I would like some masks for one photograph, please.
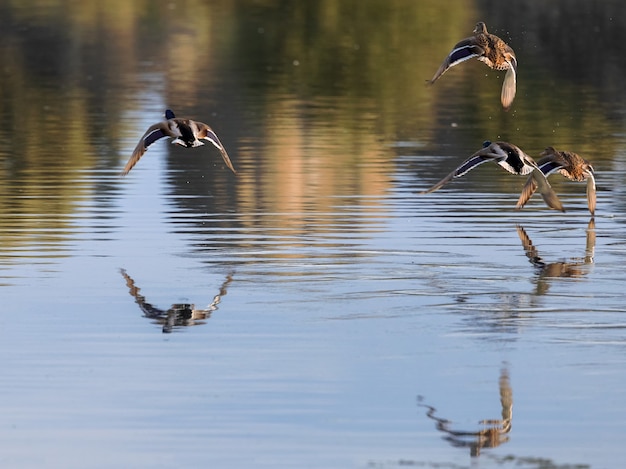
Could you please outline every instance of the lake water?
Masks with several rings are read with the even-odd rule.
[[[180,1],[148,3],[139,1],[78,2],[24,0],[0,5],[0,124],[0,357],[2,361],[0,460],[1,467],[128,468],[180,467],[265,468],[382,468],[417,467],[614,468],[626,461],[626,271],[626,94],[624,90],[626,6],[622,1],[555,2],[425,1],[366,2]],[[549,178],[568,211],[549,211],[537,194],[521,212],[513,208],[525,180],[486,164],[431,195],[419,195],[488,140],[508,140],[535,157],[548,145],[577,152],[593,163],[599,188],[596,218],[587,211],[584,185],[555,175]],[[432,87],[425,84],[455,43],[470,34],[479,19],[513,46],[519,60],[518,91],[512,110],[505,114],[499,103],[502,75],[473,60],[451,70]],[[210,145],[189,150],[158,140],[125,179],[118,176],[139,138],[167,109],[213,126],[239,173],[233,176]]]

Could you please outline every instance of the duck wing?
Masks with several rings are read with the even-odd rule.
[[[516,209],[519,210],[523,208],[535,192],[537,188],[537,185],[533,176],[530,175],[522,189],[522,191],[516,205]]]
[[[198,128],[197,133],[197,138],[207,140],[217,148],[220,152],[224,162],[229,169],[235,174],[237,173],[224,147],[218,137],[215,133],[208,125],[201,122],[195,122]]]
[[[528,178],[523,188],[520,196],[516,205],[516,209],[518,210],[522,209],[538,188],[537,179],[544,180],[550,175],[561,170],[567,164],[559,154],[555,152],[539,160],[536,166],[542,174],[543,178],[537,175],[533,172]]]
[[[560,200],[547,180],[546,176],[539,167],[536,167],[526,181],[516,205],[516,210],[521,210],[538,188],[545,203],[551,208],[564,212],[566,212]]]
[[[430,81],[430,84],[432,84],[451,67],[452,67],[472,58],[482,56],[485,52],[483,48],[476,44],[474,38],[468,38],[457,43],[441,65]]]
[[[549,183],[546,177],[540,168],[536,167],[531,174],[530,178],[534,180],[539,191],[544,201],[550,208],[564,212],[566,212],[560,200]],[[522,207],[516,206],[517,210]]]
[[[595,216],[596,198],[596,191],[595,178],[593,172],[587,170],[585,173],[587,177],[587,187],[586,191],[589,210],[592,216]]]
[[[149,127],[138,143],[120,175],[125,176],[137,163],[151,144],[160,139],[166,137],[176,137],[167,124],[167,122],[160,122]]]
[[[486,150],[489,148],[483,148],[471,156],[467,159],[453,171],[437,183],[427,190],[421,192],[421,194],[425,194],[433,192],[439,189],[454,179],[461,177],[476,167],[484,163],[491,161],[496,161],[501,158],[501,156]]]
[[[515,97],[516,93],[516,76],[517,62],[515,58],[511,58],[511,61],[508,62],[510,65],[506,72],[505,77],[503,83],[501,94],[501,102],[503,107],[505,111],[509,110]]]

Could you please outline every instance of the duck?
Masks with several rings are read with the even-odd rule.
[[[192,148],[204,145],[201,140],[207,140],[219,150],[226,166],[235,174],[237,173],[224,147],[215,132],[205,123],[184,118],[177,118],[171,109],[165,110],[165,120],[152,125],[147,130],[139,141],[123,170],[121,176],[127,175],[145,153],[151,144],[162,138],[167,137],[175,138],[170,142],[188,148]]]
[[[586,233],[586,244],[584,257],[575,257],[567,260],[563,260],[552,262],[548,262],[541,257],[537,248],[533,243],[530,237],[521,225],[516,225],[517,232],[523,248],[530,263],[538,269],[539,275],[535,282],[537,287],[536,293],[540,295],[547,293],[549,287],[549,283],[548,279],[561,277],[564,278],[579,278],[584,276],[589,273],[588,266],[594,263],[594,256],[596,240],[595,222],[592,216],[587,226]]]
[[[450,68],[474,57],[494,70],[506,71],[501,93],[501,102],[505,112],[510,109],[516,94],[517,59],[514,50],[498,36],[488,33],[485,22],[478,22],[473,31],[473,36],[464,39],[457,43],[429,82],[433,84]]]
[[[557,172],[569,180],[580,182],[587,181],[587,187],[586,192],[587,196],[588,208],[592,216],[595,216],[596,200],[596,186],[593,166],[585,159],[576,153],[568,151],[560,151],[549,145],[540,155],[542,158],[538,160],[537,164],[542,173],[547,177],[553,173]],[[529,178],[523,188],[519,199],[517,205],[520,209],[525,205],[537,189],[535,179]]]
[[[474,153],[453,171],[429,189],[421,192],[422,195],[434,192],[441,188],[454,179],[461,177],[481,164],[492,161],[510,173],[517,175],[529,175],[535,183],[545,202],[550,208],[561,211],[565,211],[561,202],[535,161],[517,146],[508,142],[500,141],[495,142],[485,141],[482,148]]]

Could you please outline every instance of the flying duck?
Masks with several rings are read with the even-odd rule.
[[[560,201],[548,182],[545,175],[539,168],[532,158],[526,154],[518,147],[510,143],[500,141],[496,142],[485,141],[482,148],[472,155],[453,171],[444,178],[429,189],[421,193],[424,194],[430,193],[439,189],[454,179],[461,177],[476,167],[484,163],[491,161],[497,164],[510,173],[518,175],[530,175],[531,180],[535,181],[538,188],[544,200],[549,207],[561,211],[565,211]]]
[[[135,165],[147,150],[150,145],[161,138],[168,137],[174,138],[171,143],[180,145],[187,148],[192,148],[204,145],[200,140],[206,140],[213,144],[220,152],[226,166],[236,174],[236,172],[225,149],[216,134],[207,124],[189,119],[180,118],[176,118],[172,110],[169,109],[165,111],[165,121],[157,123],[149,127],[136,146],[121,175],[125,176]]]
[[[474,36],[466,38],[455,45],[430,81],[431,85],[451,67],[474,57],[494,70],[506,71],[501,94],[501,103],[505,110],[509,109],[515,97],[516,91],[516,81],[517,61],[513,49],[497,36],[487,32],[487,28],[484,22],[478,22],[473,30]]]
[[[541,154],[542,158],[537,163],[538,167],[546,177],[555,172],[559,173],[568,179],[579,182],[587,180],[587,193],[588,209],[593,217],[595,213],[596,201],[596,190],[594,174],[594,170],[591,164],[586,160],[574,152],[564,151],[559,151],[551,146],[545,149]],[[531,197],[537,188],[535,179],[529,178],[523,188],[517,206],[521,209]]]

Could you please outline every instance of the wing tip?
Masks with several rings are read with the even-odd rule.
[[[501,97],[501,102],[504,110],[509,111],[515,98],[516,92],[516,76],[513,67],[510,67],[507,71],[505,75],[504,81],[502,86]]]

